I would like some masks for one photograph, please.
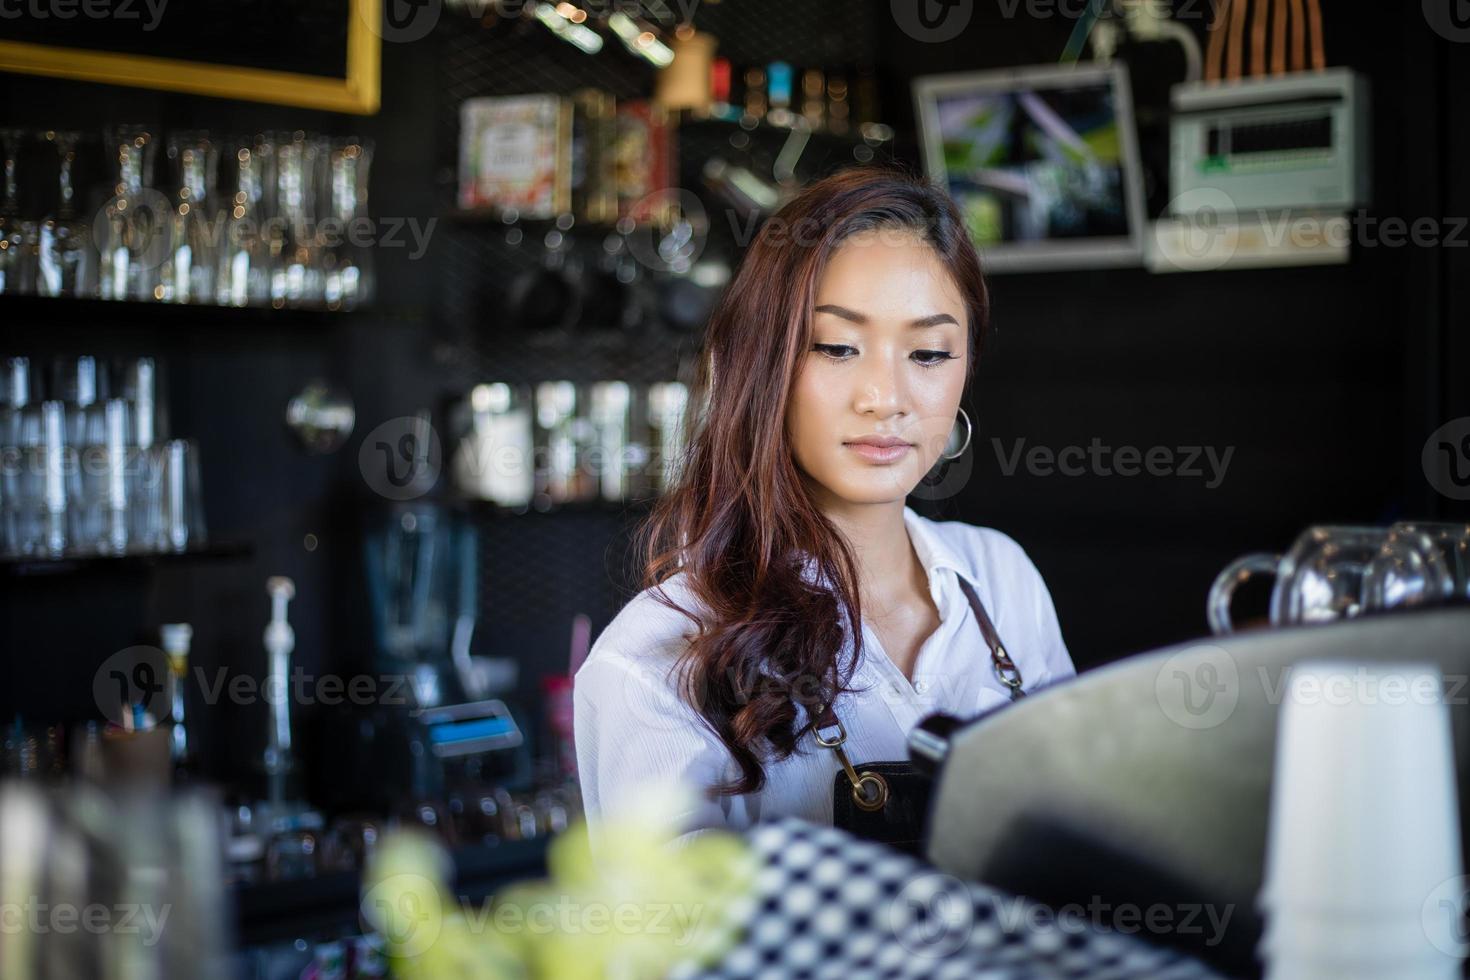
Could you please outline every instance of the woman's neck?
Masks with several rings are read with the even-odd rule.
[[[852,549],[858,565],[860,595],[864,608],[880,615],[924,589],[925,574],[910,539],[904,519],[904,500],[879,504],[835,504],[824,508],[824,513],[844,535]]]

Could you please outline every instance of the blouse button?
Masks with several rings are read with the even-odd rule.
[[[915,686],[916,691],[921,694],[927,693],[930,684],[924,680],[918,680]]]

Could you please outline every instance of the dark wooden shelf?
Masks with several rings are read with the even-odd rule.
[[[27,557],[17,558],[12,557],[0,558],[0,578],[18,578],[45,577],[85,573],[133,573],[156,566],[242,559],[254,555],[253,544],[241,541],[224,541],[181,552],[136,553],[116,556],[100,555],[69,555],[58,558]]]

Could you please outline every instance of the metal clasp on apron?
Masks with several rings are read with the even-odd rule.
[[[845,729],[839,719],[835,719],[835,724],[821,727],[814,733],[817,743],[833,750],[852,784],[852,795],[855,805],[866,811],[878,811],[884,807],[889,797],[889,788],[887,782],[880,774],[869,771],[859,773],[855,770],[842,746],[846,738]],[[824,732],[831,732],[835,727],[836,733],[834,737],[824,737]]]
[[[1005,648],[998,643],[992,653],[992,663],[995,674],[1001,682],[1009,688],[1011,700],[1017,700],[1026,694],[1022,689],[1022,677],[1019,669],[1010,658]]]

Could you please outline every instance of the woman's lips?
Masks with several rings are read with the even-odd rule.
[[[879,463],[891,463],[901,458],[914,447],[908,443],[889,446],[880,446],[869,443],[856,442],[843,444],[870,462]]]

